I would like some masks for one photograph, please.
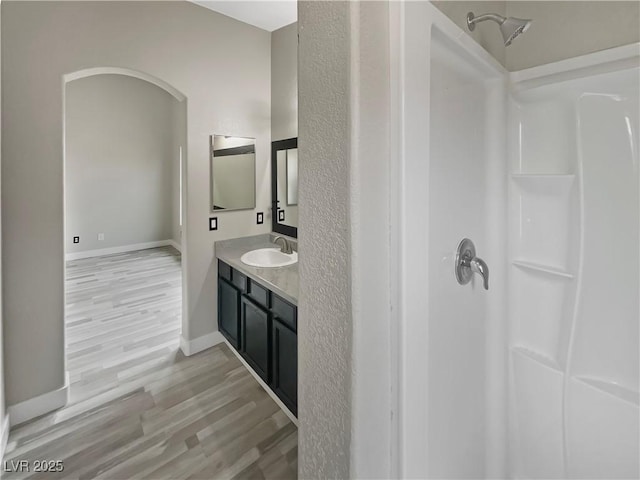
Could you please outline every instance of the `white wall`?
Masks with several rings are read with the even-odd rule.
[[[171,239],[173,235],[173,185],[176,181],[173,176],[179,174],[174,167],[177,155],[174,149],[174,115],[178,101],[166,91],[146,81],[122,75],[97,75],[68,82],[66,87],[65,124],[65,186],[66,224],[65,247],[67,253],[123,246]],[[80,243],[73,244],[73,236],[80,236]],[[97,240],[98,233],[104,233],[104,241]]]
[[[271,115],[272,141],[280,140],[297,137],[298,133],[298,22],[271,32]]]
[[[183,335],[188,341],[216,331],[216,267],[213,246],[215,240],[269,232],[269,224],[255,225],[255,210],[218,214],[219,231],[209,233],[209,135],[218,132],[256,138],[257,180],[257,210],[266,211],[270,204],[269,175],[270,133],[270,34],[188,2],[2,2],[3,141],[2,148],[3,274],[12,281],[5,283],[5,347],[7,404],[11,405],[61,387],[64,383],[63,290],[63,246],[62,76],[89,67],[116,66],[144,72],[166,82],[187,96],[186,224],[183,228],[183,269],[187,289],[184,295]]]

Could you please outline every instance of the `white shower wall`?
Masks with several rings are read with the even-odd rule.
[[[638,479],[639,433],[640,212],[638,151],[640,140],[640,44],[634,44],[513,73],[509,73],[436,8],[425,2],[404,2],[396,8],[398,67],[392,79],[397,97],[391,109],[398,114],[399,190],[398,240],[401,326],[400,476],[405,478]],[[454,276],[455,248],[464,236],[475,241],[477,254],[489,265],[489,291],[483,290],[477,274],[470,285],[458,285]]]
[[[637,45],[581,58],[583,68],[576,70],[576,59],[513,74],[509,110],[509,217],[510,263],[509,278],[510,464],[514,478],[638,478],[639,452],[639,286],[639,173],[638,166],[640,69],[628,67],[639,60]],[[622,52],[633,61],[620,64],[609,62]]]

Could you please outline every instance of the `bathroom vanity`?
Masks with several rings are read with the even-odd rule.
[[[215,248],[218,265],[218,328],[228,342],[253,370],[292,413],[297,416],[297,317],[298,271],[297,264],[274,268],[263,268],[246,265],[240,259],[245,253],[262,248],[274,247],[270,234],[216,242]]]

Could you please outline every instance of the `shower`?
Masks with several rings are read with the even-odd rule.
[[[474,31],[476,23],[488,20],[492,20],[499,24],[504,41],[505,46],[509,46],[516,37],[527,31],[533,21],[529,19],[522,19],[511,17],[504,17],[500,15],[492,13],[484,14],[477,17],[474,16],[473,12],[469,12],[467,15],[467,25],[470,31]]]

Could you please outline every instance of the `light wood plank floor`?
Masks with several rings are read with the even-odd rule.
[[[70,376],[70,402],[66,407],[13,429],[10,434],[4,469],[21,460],[63,460],[63,473],[2,472],[2,479],[39,477],[84,479],[97,478],[122,479],[145,478],[152,479],[297,478],[297,429],[224,344],[186,358],[178,348],[181,316],[181,285],[180,254],[168,247],[67,262],[67,366]]]

